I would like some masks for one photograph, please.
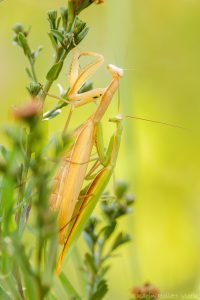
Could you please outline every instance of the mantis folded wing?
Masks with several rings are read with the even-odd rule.
[[[80,198],[75,208],[70,222],[65,226],[69,226],[68,229],[67,234],[63,248],[58,260],[57,268],[56,269],[59,274],[60,270],[64,256],[72,245],[80,235],[84,227],[96,205],[98,201],[106,187],[113,173],[115,167],[120,145],[121,140],[122,128],[122,116],[118,116],[110,121],[116,122],[117,127],[116,131],[111,138],[107,152],[104,158],[103,167],[96,175],[93,181],[89,185],[84,196]],[[99,148],[98,142],[101,137],[101,128],[99,123],[99,131],[100,136],[96,138],[96,147]]]

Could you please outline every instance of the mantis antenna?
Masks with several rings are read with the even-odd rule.
[[[133,116],[127,115],[124,117],[138,120],[140,120],[148,122],[155,123],[168,126],[184,130],[187,130],[187,128],[177,125],[170,123],[159,121],[145,118]]]

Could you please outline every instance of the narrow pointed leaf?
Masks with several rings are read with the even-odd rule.
[[[63,65],[63,61],[59,61],[58,63],[54,64],[47,74],[46,78],[48,79],[46,80],[53,81],[57,79],[59,74],[61,70]]]
[[[69,280],[63,272],[59,275],[61,276],[59,277],[64,288],[66,292],[69,296],[70,297],[74,297],[72,296],[77,297],[74,299],[81,300],[81,297],[80,297],[75,289]]]

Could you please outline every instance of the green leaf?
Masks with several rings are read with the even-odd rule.
[[[57,20],[56,25],[57,30],[58,29],[60,25],[61,19],[61,18],[60,16]]]
[[[93,83],[90,81],[86,81],[88,82],[85,82],[83,86],[82,86],[78,92],[79,93],[83,93],[89,91],[93,89]]]
[[[129,234],[120,232],[117,236],[111,248],[111,251],[114,251],[115,250],[120,246],[125,243],[129,242],[131,239],[130,235]]]
[[[106,282],[105,280],[101,280],[98,284],[97,287],[97,291],[88,299],[91,300],[99,300],[103,299],[105,295],[108,291],[108,287]]]
[[[4,147],[5,146],[0,144],[0,152],[5,160],[7,160],[9,157],[10,152]]]
[[[1,206],[2,204],[2,214],[4,219],[3,226],[2,225],[3,230],[2,230],[5,235],[12,231],[15,226],[15,225],[12,218],[12,210],[14,202],[14,196],[15,184],[11,178],[7,177],[5,177],[2,186],[2,190],[3,190],[2,194],[2,198],[3,200]]]
[[[91,249],[92,249],[94,244],[93,241],[93,240],[88,232],[84,231],[83,232],[83,236],[87,244],[91,251]]]
[[[68,18],[68,11],[65,7],[61,7],[60,9],[62,20],[64,30],[68,29],[67,28]]]
[[[52,67],[47,74],[46,79],[50,81],[53,81],[57,79],[59,74],[61,70],[63,65],[63,61],[62,60],[60,61],[52,66]]]
[[[14,277],[10,272],[10,274],[6,276],[6,280],[2,280],[1,280],[0,284],[2,285],[3,281],[4,281],[5,285],[6,286],[7,286],[6,290],[10,292],[8,293],[13,296],[11,298],[16,300],[20,300],[22,299],[20,294],[17,288],[17,286],[16,281]]]
[[[51,293],[47,295],[46,299],[49,300],[60,300],[53,294]]]
[[[93,274],[96,274],[97,273],[97,269],[95,265],[94,257],[92,256],[88,253],[86,253],[85,256],[85,263],[90,269]]]
[[[99,273],[99,277],[103,278],[110,268],[110,265],[108,265],[106,266],[101,268],[100,272]]]
[[[51,30],[52,35],[61,43],[63,42],[64,38],[63,34],[58,30]]]
[[[0,299],[8,300],[12,300],[13,299],[9,296],[9,292],[4,290],[0,285]]]
[[[29,262],[29,257],[25,255],[25,250],[21,248],[19,250],[18,246],[16,249],[17,253],[17,265],[20,266],[21,281],[22,281],[25,287],[24,293],[26,299],[33,300],[35,299],[36,289],[37,291],[36,285],[36,281],[30,269]]]
[[[43,114],[43,119],[45,120],[49,120],[53,118],[54,118],[61,113],[61,110],[59,109],[53,111],[49,111]]]
[[[31,57],[31,50],[28,44],[27,40],[25,36],[22,32],[19,32],[18,37],[18,41],[20,45],[23,49],[26,56]]]
[[[86,36],[89,31],[89,27],[86,26],[75,38],[75,44],[78,45]]]
[[[71,283],[63,272],[62,272],[59,277],[62,284],[66,292],[70,297],[74,296],[77,298],[75,299],[81,300],[81,298]]]
[[[47,246],[45,252],[47,253],[46,258],[44,274],[45,282],[46,285],[50,285],[52,280],[53,275],[56,263],[56,257],[58,245],[57,235],[56,233],[58,232],[55,232],[53,236],[51,238],[49,242],[48,248]]]
[[[25,68],[25,70],[30,80],[33,80],[33,77],[31,72],[29,68]]]
[[[119,197],[119,199],[123,197],[126,192],[128,188],[128,186],[127,182],[126,182],[122,180],[118,180],[116,183],[115,188],[115,193],[117,197],[118,199]]]
[[[53,49],[57,51],[57,44],[55,39],[52,33],[51,32],[47,34],[49,35],[53,48],[55,48]]]
[[[34,58],[36,59],[41,51],[43,50],[43,46],[38,46],[38,47],[34,52]]]
[[[104,235],[105,239],[109,239],[109,238],[112,234],[114,231],[116,227],[116,221],[112,221],[111,224],[108,225],[104,227],[102,231],[104,232]]]

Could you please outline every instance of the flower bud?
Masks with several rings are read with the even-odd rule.
[[[13,31],[17,34],[21,32],[24,33],[25,30],[24,29],[23,25],[20,23],[16,23],[13,27]]]
[[[51,29],[56,29],[57,12],[56,10],[52,10],[48,11],[48,20],[50,24]]]
[[[32,97],[36,97],[39,93],[41,89],[41,85],[39,83],[35,82],[31,82],[29,87],[27,88],[29,92]]]
[[[41,104],[33,98],[30,102],[24,104],[20,107],[15,109],[14,111],[14,115],[16,119],[24,121],[28,123],[32,123],[34,119],[40,115],[41,109]]]

